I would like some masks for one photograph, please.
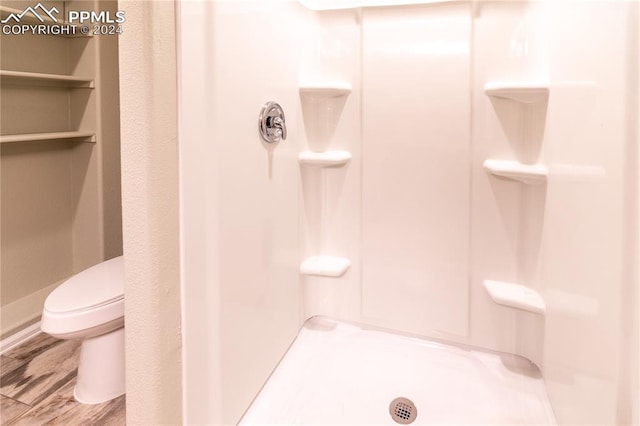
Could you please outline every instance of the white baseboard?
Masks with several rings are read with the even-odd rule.
[[[40,325],[40,321],[33,324],[18,332],[5,338],[0,341],[0,355],[4,354],[10,350],[22,344],[41,333]]]
[[[9,303],[2,306],[0,313],[0,336],[4,337],[13,335],[19,330],[24,329],[25,325],[30,325],[39,320],[42,313],[45,301],[48,296],[63,280],[61,280]]]

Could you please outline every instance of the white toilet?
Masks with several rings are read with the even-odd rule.
[[[124,344],[124,258],[120,256],[93,266],[71,277],[52,291],[45,301],[41,323],[41,331],[60,339],[83,339],[74,394],[76,400],[81,403],[94,404],[107,401],[125,393]]]

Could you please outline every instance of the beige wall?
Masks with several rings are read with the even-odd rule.
[[[636,207],[635,211],[636,221],[636,238],[635,243],[636,247],[635,256],[636,261],[634,272],[632,276],[632,285],[635,290],[632,304],[633,308],[632,320],[632,337],[633,335],[631,357],[632,361],[631,368],[631,401],[635,401],[632,405],[632,424],[640,424],[640,266],[638,261],[640,254],[640,211],[640,183],[636,187]],[[640,144],[640,119],[637,114],[640,109],[640,66],[640,6],[636,4],[636,66],[635,70],[636,82],[636,140],[635,144],[636,150],[636,166],[640,166],[640,149],[637,148]],[[636,167],[636,183],[638,183],[640,176]]]
[[[177,113],[174,2],[160,2],[121,1],[118,8],[126,11],[127,20],[124,33],[120,39],[120,73],[123,217],[123,231],[126,281],[125,290],[126,363],[127,383],[127,423],[133,425],[181,424],[181,348],[179,266]]]
[[[1,323],[0,332],[4,338],[39,318],[45,298],[62,280],[94,264],[122,253],[120,193],[120,144],[119,137],[117,37],[70,38],[27,34],[23,35],[1,35],[0,68],[4,71],[69,75],[93,80],[96,88],[74,88],[61,84],[42,86],[27,79],[9,81],[3,80],[0,98],[0,135],[44,133],[68,131],[86,131],[95,133],[95,143],[72,141],[66,139],[2,143],[1,148],[0,198],[2,203],[0,248],[2,270],[0,275]],[[83,10],[115,10],[118,4],[115,0],[83,2]],[[20,8],[33,4],[29,2],[4,2],[12,7]],[[63,10],[62,2],[57,2],[58,9]]]

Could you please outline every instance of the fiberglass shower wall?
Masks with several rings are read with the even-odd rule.
[[[301,322],[299,293],[298,169],[299,133],[297,82],[299,48],[304,32],[304,11],[296,3],[275,1],[183,2],[180,9],[181,101],[181,187],[183,202],[183,261],[186,284],[183,289],[185,364],[185,387],[195,386],[185,401],[186,422],[190,424],[236,424],[295,336]],[[274,147],[262,142],[257,134],[258,112],[268,100],[278,101],[285,109],[288,131],[288,139]]]
[[[637,99],[638,10],[636,4],[587,2],[444,2],[331,10],[324,1],[240,1],[203,3],[182,1],[180,10],[181,138],[183,235],[186,420],[191,423],[237,422],[307,318],[324,315],[525,356],[541,367],[559,423],[615,423],[631,404],[621,378],[630,373],[624,359],[623,312],[633,312],[633,250],[624,245],[624,228],[637,237],[637,217],[624,213],[637,207],[637,159],[624,161],[637,142]],[[275,146],[262,142],[257,133],[257,115],[266,101],[279,101],[285,111],[289,137]],[[497,304],[484,287],[486,281],[507,283],[507,288],[523,288],[534,298]],[[323,255],[321,263],[304,263]],[[595,20],[602,31],[591,31]]]

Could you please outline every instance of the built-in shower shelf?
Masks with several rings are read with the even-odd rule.
[[[299,154],[299,162],[304,165],[318,167],[339,167],[348,164],[352,157],[350,152],[346,151],[333,151],[317,152],[307,151]]]
[[[352,89],[351,84],[347,82],[329,82],[325,83],[303,83],[299,84],[299,90],[302,95],[310,95],[316,97],[336,97],[349,95]]]
[[[546,183],[548,176],[548,170],[546,166],[538,164],[531,165],[519,163],[520,162],[509,160],[503,160],[489,159],[484,162],[484,167],[487,172],[493,175],[517,181],[528,184],[537,184]]]
[[[6,143],[25,142],[36,141],[59,140],[63,139],[78,140],[85,142],[95,142],[95,133],[93,132],[71,131],[73,132],[63,132],[41,133],[24,134],[4,135],[0,135],[0,143]]]
[[[339,277],[345,274],[352,262],[347,258],[330,256],[314,256],[306,259],[300,264],[300,274],[305,275],[309,275],[331,277]]]
[[[495,303],[506,306],[539,314],[544,315],[546,311],[545,301],[538,292],[530,288],[523,285],[507,282],[488,280],[484,280],[483,285],[486,290]]]
[[[94,88],[95,86],[93,79],[84,78],[64,75],[40,73],[25,72],[4,70],[0,70],[0,82],[4,85],[22,85],[45,86],[77,87],[80,88]]]
[[[547,100],[549,95],[549,89],[548,84],[536,82],[490,82],[485,85],[485,93],[489,96],[511,100],[522,103],[533,103]]]

